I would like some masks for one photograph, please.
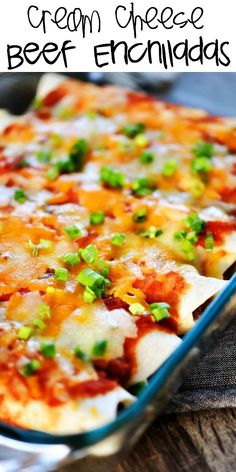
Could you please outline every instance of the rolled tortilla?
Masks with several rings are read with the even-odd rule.
[[[12,423],[17,424],[28,429],[32,429],[42,431],[53,434],[69,434],[78,433],[98,427],[105,423],[111,421],[116,417],[118,405],[122,404],[127,406],[135,401],[135,397],[122,388],[118,386],[105,394],[97,395],[93,397],[71,400],[58,406],[52,406],[41,400],[30,400],[24,403],[10,396],[9,394],[5,395],[1,401],[1,406],[2,416]]]

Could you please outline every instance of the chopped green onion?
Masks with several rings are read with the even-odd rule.
[[[139,134],[135,137],[134,142],[136,146],[144,147],[147,146],[148,142],[148,140],[146,136],[143,134],[141,133]]]
[[[75,225],[71,225],[66,227],[65,228],[64,226],[63,231],[66,232],[71,239],[80,238],[82,234],[81,230]]]
[[[193,153],[198,157],[203,157],[211,158],[213,155],[214,150],[214,146],[212,142],[206,141],[198,141],[195,145],[193,149]]]
[[[132,186],[132,190],[135,194],[137,196],[146,196],[152,193],[155,189],[155,187],[151,181],[146,177],[140,177],[133,182]]]
[[[129,139],[124,139],[123,141],[119,142],[118,143],[118,150],[119,148],[121,152],[125,154],[129,154],[134,151],[135,147],[135,143]]]
[[[52,152],[50,150],[44,149],[40,149],[36,154],[37,159],[40,163],[45,164],[49,163],[52,157]]]
[[[43,319],[38,318],[36,319],[35,319],[33,324],[35,324],[33,325],[41,330],[45,329],[46,325],[42,320]]]
[[[142,304],[138,303],[134,303],[129,306],[129,312],[130,310],[131,314],[136,315],[141,315],[145,310],[144,306]]]
[[[145,128],[144,124],[140,123],[136,123],[138,124],[127,124],[124,128],[123,126],[123,130],[122,130],[125,135],[130,138],[134,138],[139,134],[143,132]]]
[[[97,298],[96,295],[92,289],[88,287],[86,287],[83,294],[83,298],[85,302],[85,303],[90,304],[92,304],[95,300]]]
[[[28,340],[30,337],[32,333],[32,328],[27,326],[23,326],[19,329],[18,334],[18,339],[24,340]]]
[[[22,158],[18,164],[17,167],[19,169],[21,169],[29,167],[29,164],[27,160],[23,158]]]
[[[63,262],[71,267],[73,267],[80,263],[81,260],[78,254],[79,253],[74,253],[70,252],[65,254],[61,258]]]
[[[62,146],[63,140],[62,136],[56,133],[51,133],[50,138],[50,145],[54,148],[56,148],[60,146],[61,144]]]
[[[191,261],[193,261],[195,257],[194,247],[192,243],[186,239],[187,240],[182,241],[181,244],[181,250],[186,254],[187,258]]]
[[[202,231],[205,226],[205,221],[199,218],[197,214],[195,213],[192,214],[188,216],[184,219],[184,223],[185,227],[190,228],[198,234]]]
[[[123,187],[125,183],[125,179],[124,175],[115,169],[109,166],[106,166],[101,168],[100,173],[100,177],[102,182],[113,188],[117,188],[119,189],[123,188]]]
[[[192,261],[194,260],[195,256],[194,244],[198,241],[198,235],[199,234],[194,231],[190,231],[188,232],[184,230],[180,230],[175,233],[174,234],[174,239],[179,242],[180,242],[180,247],[181,249],[186,255],[189,260]]]
[[[214,247],[214,238],[212,233],[210,232],[209,231],[206,235],[205,240],[205,248],[207,251],[211,251]]]
[[[186,236],[186,240],[188,241],[193,245],[197,242],[199,238],[196,232],[195,231],[192,231],[188,232]]]
[[[141,154],[139,158],[141,164],[145,165],[150,164],[154,161],[155,156],[154,152],[148,150],[144,150]]]
[[[96,119],[98,115],[96,111],[92,110],[91,110],[87,112],[87,117],[91,120],[92,120]]]
[[[174,239],[177,241],[182,241],[186,239],[187,233],[185,230],[178,230],[180,231],[176,231],[174,234]]]
[[[76,357],[85,362],[88,362],[89,360],[89,356],[85,352],[84,353],[78,345],[74,350],[74,353]]]
[[[80,250],[80,255],[84,261],[88,264],[93,264],[98,257],[99,252],[98,251],[97,247],[93,244],[91,244],[86,247],[87,248],[81,249]]]
[[[212,168],[212,164],[209,158],[203,156],[201,157],[197,157],[192,160],[191,164],[191,168],[194,173],[207,174]]]
[[[33,374],[37,372],[40,369],[41,365],[40,361],[36,359],[33,360],[27,363],[22,366],[21,372],[24,377],[28,377]]]
[[[41,343],[40,346],[40,350],[43,356],[47,358],[54,358],[56,355],[56,348],[54,343],[50,342],[46,343]]]
[[[151,312],[154,317],[156,322],[158,322],[166,318],[168,318],[171,316],[169,312],[170,305],[167,303],[161,302],[159,303],[152,303],[150,306]]]
[[[17,202],[21,204],[25,203],[25,202],[27,199],[27,197],[24,191],[25,190],[20,189],[16,189],[14,194],[14,198]]]
[[[92,356],[95,357],[100,357],[104,355],[107,349],[107,344],[108,344],[106,340],[100,340],[102,341],[97,341],[93,347],[92,352]]]
[[[116,246],[120,246],[119,247],[123,245],[125,239],[125,235],[120,233],[116,233],[118,234],[114,234],[111,240],[112,244]]]
[[[103,295],[104,291],[104,287],[109,286],[110,286],[110,281],[102,275],[95,271],[89,268],[86,268],[81,271],[78,276],[77,279],[80,284],[91,289],[95,294],[97,298],[99,298]]]
[[[62,282],[66,282],[68,278],[68,270],[64,268],[56,268],[54,274],[56,280]]]
[[[88,143],[83,139],[79,139],[72,147],[70,151],[70,155],[69,156],[70,160],[74,167],[74,170],[81,170],[85,162],[85,158],[88,151]]]
[[[90,214],[90,218],[89,220],[91,225],[100,225],[100,224],[104,223],[105,217],[105,215],[103,211],[97,211]]]
[[[169,160],[167,161],[166,161],[162,169],[161,173],[163,177],[168,178],[172,177],[175,173],[177,169],[177,162],[173,160]]]
[[[147,385],[148,385],[148,381],[144,380],[145,381],[140,381],[136,383],[131,385],[129,388],[129,392],[133,395],[135,396],[139,396]]]
[[[46,319],[50,319],[51,315],[51,313],[50,306],[45,303],[43,303],[39,305],[38,314],[41,317],[39,318]],[[48,289],[50,288],[49,286]],[[52,286],[51,288],[53,288]]]
[[[48,250],[48,249],[52,249],[53,245],[52,241],[51,240],[41,239],[40,238],[39,247],[40,245],[39,249]]]
[[[158,237],[163,234],[163,230],[157,228],[153,226],[150,226],[148,230],[144,230],[140,231],[139,235],[143,237],[151,239],[156,239],[154,238]]]
[[[134,213],[132,218],[135,223],[141,223],[146,221],[147,219],[147,213],[146,209],[142,209]]]

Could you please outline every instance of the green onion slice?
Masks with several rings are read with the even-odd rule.
[[[55,275],[55,280],[59,281],[60,282],[66,282],[68,279],[68,270],[66,268],[62,268],[58,267],[60,268],[55,268],[54,277]]]
[[[102,341],[97,341],[94,345],[92,351],[92,356],[95,357],[100,357],[104,355],[107,349],[108,342],[105,340],[100,340]]]
[[[14,194],[14,198],[17,202],[21,204],[25,203],[25,202],[27,199],[27,197],[24,191],[25,190],[20,189],[16,189]]]
[[[34,374],[35,373],[40,369],[41,365],[40,361],[36,359],[33,360],[23,365],[21,369],[21,372],[24,377],[29,377],[29,376]]]
[[[119,189],[123,188],[123,187],[125,183],[125,178],[123,174],[115,169],[109,166],[103,166],[100,171],[100,175],[101,181],[110,187]]]
[[[54,358],[56,355],[56,349],[55,344],[51,342],[46,342],[48,343],[41,343],[40,346],[40,351],[44,357],[49,358]]]

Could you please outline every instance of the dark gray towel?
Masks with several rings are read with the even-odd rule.
[[[168,411],[170,412],[195,410],[213,408],[236,407],[236,319],[234,319],[227,327],[214,344],[197,365],[191,372],[190,376],[186,379],[182,387],[169,404]]]

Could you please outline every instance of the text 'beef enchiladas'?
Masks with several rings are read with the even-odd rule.
[[[42,78],[34,104],[24,116],[15,118],[2,111],[0,128],[0,419],[25,428],[60,434],[80,432],[96,427],[115,418],[119,407],[136,401],[136,395],[156,370],[181,343],[181,336],[191,328],[210,299],[222,289],[236,258],[236,134],[234,121],[209,116],[203,111],[166,104],[151,97],[111,86],[99,87],[49,75]]]

